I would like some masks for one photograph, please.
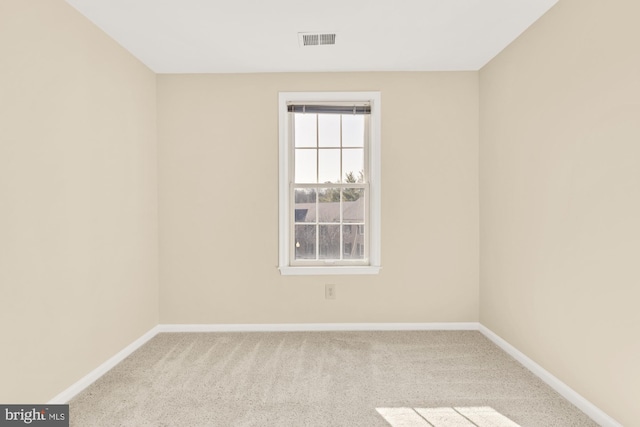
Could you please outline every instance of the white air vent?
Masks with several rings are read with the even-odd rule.
[[[298,33],[299,43],[300,47],[307,46],[331,45],[335,45],[336,35],[335,33]]]

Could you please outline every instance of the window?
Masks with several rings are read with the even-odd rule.
[[[377,274],[380,268],[380,94],[376,92],[319,92],[315,93],[280,93],[279,106],[280,125],[279,268],[282,274]]]

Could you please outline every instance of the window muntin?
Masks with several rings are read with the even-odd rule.
[[[293,228],[290,244],[290,265],[323,265],[329,263],[336,265],[368,265],[366,231],[358,234],[357,229],[366,230],[368,181],[369,172],[367,167],[368,129],[369,122],[368,115],[350,113],[346,114],[305,112],[289,112],[293,124],[289,140],[293,151],[293,179],[291,189]]]

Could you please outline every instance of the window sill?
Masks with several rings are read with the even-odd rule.
[[[379,266],[307,266],[303,267],[281,266],[279,268],[281,275],[374,275],[379,274],[381,267]]]

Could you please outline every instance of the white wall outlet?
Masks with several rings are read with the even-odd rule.
[[[328,299],[336,299],[336,285],[334,284],[326,284],[325,287],[325,298]]]

